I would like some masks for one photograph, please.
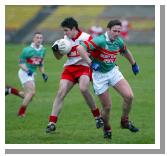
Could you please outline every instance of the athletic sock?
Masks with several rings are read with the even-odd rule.
[[[104,126],[104,131],[107,132],[111,132],[111,126]]]
[[[18,114],[20,116],[25,114],[26,108],[25,106],[21,106],[19,109]]]
[[[121,119],[121,125],[127,125],[129,121],[129,120],[128,116],[122,116]]]
[[[51,115],[50,117],[49,115],[49,123],[54,123],[54,125],[57,121],[58,117],[56,116]]]
[[[98,108],[94,109],[96,110],[91,110],[94,117],[96,118],[100,117],[100,112]]]
[[[18,90],[15,88],[11,88],[11,89],[10,93],[15,95],[19,96],[19,90]]]

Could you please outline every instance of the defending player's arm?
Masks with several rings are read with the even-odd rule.
[[[87,52],[83,46],[81,45],[80,44],[77,48],[77,50],[82,58],[84,58],[82,59],[86,61],[84,62],[87,62],[88,65],[91,65],[92,60],[90,59]]]
[[[98,63],[94,62],[91,62],[93,61],[89,58],[88,53],[89,50],[94,50],[98,47],[96,46],[99,46],[101,41],[95,38],[93,40],[89,41],[85,41],[81,43],[82,44],[78,46],[77,49],[77,50],[80,55],[87,63],[93,70],[98,71],[100,69],[100,65]]]
[[[124,54],[124,57],[129,61],[131,65],[135,64],[135,60],[132,54],[129,50],[126,51],[128,52]]]
[[[122,45],[121,52],[125,58],[129,61],[132,66],[132,70],[135,75],[139,73],[139,66],[137,65],[135,60],[132,54],[129,49],[127,49],[125,44],[123,43]]]

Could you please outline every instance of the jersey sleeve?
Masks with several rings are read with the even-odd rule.
[[[102,47],[103,42],[101,38],[100,37],[96,37],[90,40],[84,41],[80,43],[85,49],[85,50],[89,51],[92,50],[90,51],[97,49],[97,47]]]
[[[119,38],[120,52],[120,53],[124,55],[125,54],[128,52],[126,45],[122,38]]]

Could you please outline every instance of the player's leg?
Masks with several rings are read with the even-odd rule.
[[[63,102],[65,97],[72,88],[74,86],[74,82],[68,80],[62,79],[60,82],[58,91],[54,101],[53,104],[51,115],[49,117],[49,123],[46,130],[47,133],[54,131],[56,129],[55,124],[57,123],[58,117],[59,114],[63,105]]]
[[[119,94],[123,97],[122,115],[121,120],[121,124],[122,128],[127,128],[133,132],[137,132],[139,129],[133,126],[131,122],[130,123],[128,117],[131,109],[133,98],[133,93],[131,88],[128,82],[124,79],[123,79],[119,81],[114,87]]]
[[[111,127],[109,122],[110,114],[110,113],[112,102],[110,98],[110,96],[108,90],[106,90],[106,91],[99,95],[98,96],[102,105],[102,112],[101,110],[102,117],[104,121],[104,138],[108,138],[111,139],[112,135],[111,130],[112,132]]]
[[[6,85],[5,88],[5,96],[9,94],[12,94],[17,96],[21,98],[24,98],[24,92],[17,89],[8,85]]]
[[[95,119],[96,123],[96,127],[98,128],[103,127],[104,124],[100,114],[100,112],[97,106],[96,105],[95,101],[89,90],[89,87],[90,79],[88,75],[82,75],[79,79],[79,86],[81,93],[83,96],[86,102],[91,110],[92,113]]]
[[[66,80],[62,79],[60,82],[59,89],[57,93],[56,97],[54,101],[51,115],[55,115],[58,116],[62,107],[63,102],[65,97],[70,90],[71,90],[74,85],[74,83],[68,80]]]
[[[24,89],[24,98],[21,106],[18,112],[18,116],[23,117],[25,116],[25,112],[27,107],[32,99],[35,95],[35,85],[34,81],[27,81],[29,82],[25,82],[23,85]]]
[[[99,98],[102,106],[102,109],[101,114],[104,121],[104,129],[103,127],[104,133],[104,138],[106,138],[111,139],[112,137],[111,127],[109,122],[110,114],[110,113],[112,102],[109,95],[108,91],[109,85],[110,75],[112,75],[108,72],[109,73],[101,73],[97,71],[93,71],[93,86],[95,93]]]

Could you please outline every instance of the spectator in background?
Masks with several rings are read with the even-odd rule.
[[[103,28],[102,27],[98,25],[96,25],[92,26],[89,30],[90,35],[93,37],[93,38],[98,36],[102,34],[103,32]]]
[[[124,19],[122,21],[121,19],[122,28],[120,33],[121,37],[125,40],[129,40],[129,31],[130,25],[128,21],[129,20]]]

